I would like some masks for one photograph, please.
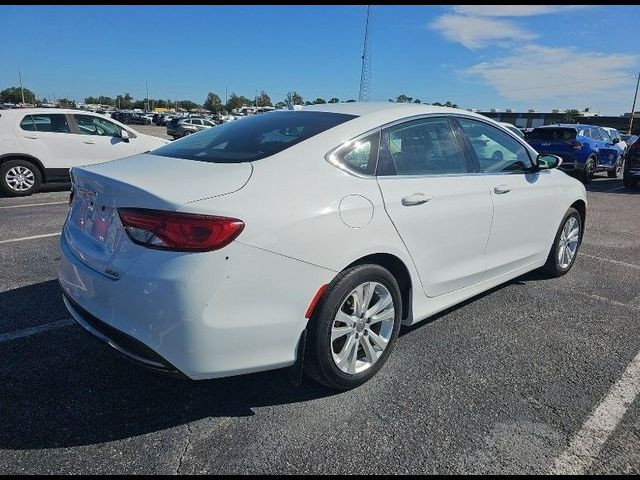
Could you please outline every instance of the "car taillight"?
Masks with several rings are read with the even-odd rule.
[[[569,140],[565,142],[565,143],[575,150],[579,150],[583,147],[582,143],[576,140]]]
[[[230,243],[240,234],[244,227],[244,221],[234,218],[182,213],[136,208],[120,208],[118,212],[122,223],[130,239],[134,242],[149,248],[177,251],[210,251],[222,248]]]

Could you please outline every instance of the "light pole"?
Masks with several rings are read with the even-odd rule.
[[[631,115],[629,127],[629,135],[633,134],[632,133],[632,130],[634,119],[635,108],[638,91],[638,88],[640,84],[640,74],[639,72],[635,91],[633,103],[631,111]]]

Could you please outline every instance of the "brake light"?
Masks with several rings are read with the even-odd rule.
[[[210,251],[222,248],[230,243],[240,234],[244,227],[244,221],[234,218],[172,212],[147,209],[129,208],[118,209],[121,221],[129,237],[133,242],[149,248],[178,251]]]
[[[582,143],[576,140],[569,140],[565,142],[565,143],[575,150],[579,150],[583,147]]]

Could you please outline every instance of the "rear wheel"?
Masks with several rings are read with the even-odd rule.
[[[305,370],[308,375],[328,387],[340,390],[346,390],[357,387],[372,378],[383,366],[391,354],[400,329],[401,313],[401,297],[397,282],[390,272],[378,265],[360,265],[345,271],[338,275],[329,286],[316,308],[309,323],[305,366]]]
[[[20,159],[6,161],[0,167],[0,191],[11,196],[27,196],[37,192],[40,188],[42,180],[41,174],[38,168],[29,161]]]
[[[622,155],[620,155],[616,163],[614,170],[608,171],[607,174],[609,178],[619,178],[623,171],[624,163],[624,159]]]
[[[587,161],[585,165],[584,171],[582,173],[582,183],[586,184],[590,183],[592,179],[595,172],[596,163],[594,158],[590,157]]]
[[[581,243],[582,231],[582,221],[579,212],[571,206],[565,215],[554,240],[554,242],[545,264],[541,269],[551,277],[558,277],[567,273],[571,268],[575,260],[578,249]]]
[[[633,178],[629,173],[625,173],[623,177],[623,181],[624,187],[628,188],[629,189],[636,188],[638,185],[638,180]]]

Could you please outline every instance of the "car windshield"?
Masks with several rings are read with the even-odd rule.
[[[286,111],[247,117],[208,129],[165,146],[153,151],[153,155],[218,163],[237,163],[248,162],[266,158],[338,125],[357,117],[352,115],[322,112]]]

